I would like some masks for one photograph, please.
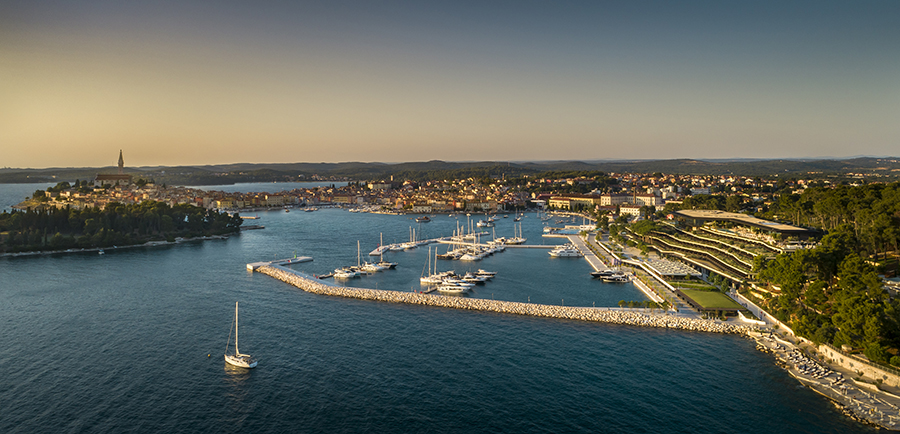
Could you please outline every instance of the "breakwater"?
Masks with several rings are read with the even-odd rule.
[[[607,310],[600,308],[549,305],[426,294],[421,293],[344,287],[326,284],[319,280],[287,268],[276,265],[259,266],[255,271],[265,274],[294,286],[304,291],[317,294],[395,303],[400,303],[531,316],[652,327],[720,333],[731,333],[746,334],[751,328],[744,325],[730,324],[714,321],[666,315],[661,314],[657,315],[635,312]]]

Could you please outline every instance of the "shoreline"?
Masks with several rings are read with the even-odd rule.
[[[756,340],[758,351],[774,354],[777,365],[785,370],[792,377],[808,388],[829,399],[847,416],[856,421],[888,430],[896,431],[900,430],[900,397],[885,391],[878,390],[876,385],[870,385],[854,378],[852,373],[806,354],[798,345],[778,337],[772,333],[757,332],[749,335]]]
[[[119,250],[145,247],[154,247],[168,245],[175,245],[187,242],[222,239],[223,240],[229,238],[232,234],[227,235],[215,235],[187,238],[176,238],[175,242],[161,241],[149,241],[142,244],[138,244],[122,246],[115,246],[103,248],[99,247],[83,248],[75,248],[63,250],[43,251],[36,251],[9,253],[0,253],[0,258],[37,256],[50,255],[98,252],[102,250]]]

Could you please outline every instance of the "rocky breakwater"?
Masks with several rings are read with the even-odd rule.
[[[396,291],[341,287],[327,284],[284,267],[272,265],[258,267],[255,271],[265,274],[311,293],[360,299],[397,303],[401,303],[512,314],[639,326],[721,333],[734,333],[745,334],[751,329],[747,326],[723,323],[715,321],[671,316],[658,314],[654,315],[636,312],[603,310],[598,308],[547,305],[438,295]]]

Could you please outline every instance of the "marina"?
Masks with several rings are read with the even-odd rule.
[[[310,276],[347,265],[356,252],[356,239],[364,246],[378,246],[380,234],[393,245],[409,238],[406,216],[356,213],[324,206],[317,212],[259,211],[268,229],[207,241],[108,250],[101,257],[96,251],[0,258],[4,343],[0,358],[30,369],[12,370],[0,380],[0,397],[9,405],[0,420],[3,432],[121,432],[135,420],[128,415],[141,414],[145,430],[177,433],[240,430],[256,432],[425,432],[441,425],[448,432],[634,432],[655,429],[676,433],[729,432],[748,426],[764,432],[858,433],[871,431],[843,414],[826,399],[798,384],[741,334],[691,331],[686,316],[617,307],[618,300],[645,300],[636,283],[608,284],[588,277],[593,268],[587,259],[551,261],[546,252],[569,239],[541,238],[541,221],[529,213],[521,221],[523,234],[535,243],[471,263],[444,260],[438,268],[461,275],[481,269],[497,272],[495,279],[459,295],[430,292],[414,303],[315,294],[246,268],[247,262],[307,257],[315,260],[277,266]],[[317,280],[337,291],[372,290],[382,297],[416,297],[427,253],[425,248],[386,252],[382,259],[397,263],[396,269],[345,281]],[[236,299],[240,301],[240,342],[262,361],[254,370],[226,368],[221,353]],[[423,226],[421,239],[434,239],[452,234],[458,219],[443,214]],[[695,409],[689,419],[648,424],[633,416],[648,405],[663,414],[679,414],[686,408]],[[462,397],[478,404],[466,417],[448,413],[442,404]],[[512,216],[496,222],[497,235],[512,236]],[[532,396],[544,396],[558,406],[533,401]],[[440,362],[450,358],[466,361],[462,366]],[[18,198],[36,189],[27,184]],[[686,328],[671,328],[676,320],[682,320]],[[432,306],[433,300],[458,306]]]

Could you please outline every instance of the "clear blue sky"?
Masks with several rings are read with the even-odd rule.
[[[835,157],[900,153],[900,1],[856,2],[727,1],[445,2],[299,2],[87,1],[0,2],[0,167],[96,166],[114,164],[122,148],[128,165],[174,165],[239,162],[598,159]]]

